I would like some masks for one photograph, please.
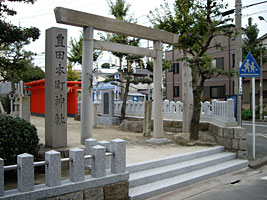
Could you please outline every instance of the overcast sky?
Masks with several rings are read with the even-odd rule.
[[[72,9],[108,17],[112,17],[109,14],[109,8],[106,0],[37,0],[36,4],[12,3],[8,3],[9,6],[14,8],[18,13],[13,17],[8,17],[7,19],[16,25],[20,25],[24,27],[34,26],[40,29],[41,33],[40,39],[35,42],[28,45],[27,49],[37,53],[35,61],[36,64],[44,69],[45,35],[45,30],[52,27],[60,27],[68,29],[68,37],[76,38],[78,39],[80,34],[81,28],[58,24],[56,23],[53,10],[58,6]],[[146,26],[151,26],[147,17],[150,10],[153,10],[161,5],[164,0],[125,0],[131,5],[130,12],[134,18],[138,19],[138,24]],[[267,22],[258,20],[258,16],[263,16],[267,21],[267,3],[244,9],[242,11],[242,26],[245,27],[249,17],[253,17],[253,23],[257,23],[260,31],[259,36],[261,36],[267,33]],[[242,0],[242,5],[244,6],[264,1],[265,0]],[[109,61],[110,57],[106,55],[99,59],[99,64]],[[225,0],[229,5],[228,9],[234,8],[235,0]],[[147,45],[147,42],[143,41],[143,46]],[[174,0],[167,0],[171,4]]]

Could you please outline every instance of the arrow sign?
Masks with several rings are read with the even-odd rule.
[[[249,52],[241,66],[240,65],[239,72],[239,76],[242,77],[261,77],[261,68],[260,68],[250,52]]]

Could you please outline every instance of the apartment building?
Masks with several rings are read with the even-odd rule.
[[[216,67],[226,70],[234,69],[235,57],[235,39],[229,36],[225,35],[221,35],[213,39],[211,43],[210,48],[207,52],[214,58],[213,62]],[[182,83],[183,75],[182,62],[177,60],[182,54],[178,50],[172,51],[166,51],[166,59],[173,61],[173,67],[166,72],[166,99],[174,101],[182,101]],[[225,99],[229,95],[234,95],[234,78],[230,78],[226,76],[220,76],[218,77],[214,77],[205,81],[204,90],[202,94],[202,100],[219,99]],[[243,79],[243,88],[242,103],[244,107],[248,107],[251,101],[250,86],[250,79],[246,78],[247,79]],[[266,62],[262,69],[263,73],[263,89],[264,103],[267,103],[267,64]],[[258,102],[260,92],[259,83],[259,79],[256,79],[256,105]],[[267,44],[267,34],[266,34],[260,38],[263,44]],[[216,48],[216,43],[220,43],[223,48]],[[234,28],[234,26],[231,27]]]

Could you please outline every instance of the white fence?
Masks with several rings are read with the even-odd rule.
[[[229,99],[226,101],[221,101],[213,100],[211,105],[208,101],[200,104],[202,105],[201,112],[200,120],[204,122],[211,122],[217,124],[221,126],[236,126],[237,124],[236,120],[234,116],[234,99]],[[165,120],[182,121],[183,115],[183,103],[179,101],[175,102],[174,101],[164,100],[163,105],[163,119]],[[130,117],[143,118],[144,116],[144,102],[134,102],[130,99],[126,104],[126,117]],[[114,112],[115,116],[120,116],[121,113],[122,101],[115,101],[114,104]],[[99,102],[95,102],[98,104],[97,113],[101,113],[101,107]],[[152,119],[154,114],[154,107],[152,102]]]

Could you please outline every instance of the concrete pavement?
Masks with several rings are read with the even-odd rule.
[[[161,195],[150,199],[151,200],[179,200],[181,199],[194,200],[250,200],[255,199],[260,200],[267,199],[267,165],[257,170],[255,170],[248,168],[235,172],[227,174],[195,184]]]

